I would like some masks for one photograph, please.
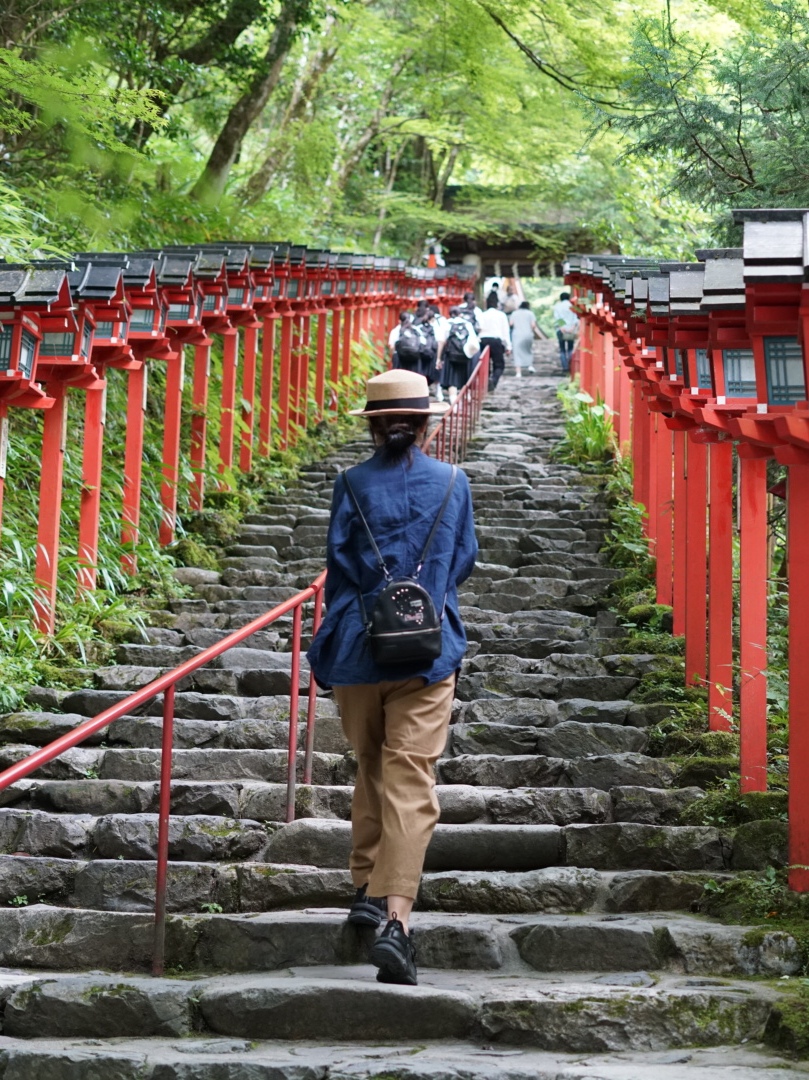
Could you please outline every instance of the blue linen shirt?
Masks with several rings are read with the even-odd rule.
[[[358,588],[362,589],[366,612],[370,611],[385,581],[365,531],[340,474],[335,480],[327,541],[326,616],[306,656],[319,686],[370,684],[422,676],[428,685],[443,680],[458,669],[468,644],[458,608],[457,586],[472,573],[477,553],[470,488],[466,475],[459,469],[452,494],[419,576],[420,583],[429,592],[439,612],[444,608],[441,655],[430,664],[377,666],[370,655],[360,609]],[[410,465],[406,458],[394,463],[385,462],[380,451],[351,470],[351,485],[392,578],[412,577],[449,485],[451,466],[430,458],[414,447]]]

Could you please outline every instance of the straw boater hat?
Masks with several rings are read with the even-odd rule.
[[[366,416],[400,414],[429,414],[444,413],[448,407],[442,403],[430,403],[428,383],[424,376],[406,369],[392,369],[371,378],[367,382],[367,400],[364,408],[351,410],[351,415]]]

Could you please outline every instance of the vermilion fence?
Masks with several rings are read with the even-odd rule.
[[[223,368],[219,392],[219,470],[251,470],[254,454],[268,456],[274,444],[283,449],[295,443],[312,407],[316,419],[333,417],[341,407],[341,389],[352,384],[352,348],[365,336],[380,345],[395,322],[400,308],[426,298],[445,309],[459,301],[475,270],[465,266],[431,269],[407,268],[401,259],[307,250],[287,244],[231,242],[137,253],[87,253],[68,261],[21,267],[0,263],[0,514],[4,487],[9,409],[44,409],[36,571],[36,622],[43,632],[53,632],[68,398],[83,395],[84,430],[82,484],[78,530],[79,588],[95,588],[104,453],[106,377],[109,369],[123,369],[127,379],[127,408],[121,514],[126,569],[134,572],[141,514],[144,425],[148,369],[155,364],[166,365],[165,393],[160,404],[163,426],[160,543],[174,540],[180,484],[180,445],[187,358],[192,357],[190,415],[191,509],[202,509],[207,456],[211,349],[216,336],[222,339]]]
[[[464,387],[462,387],[454,404],[444,415],[430,433],[424,445],[424,451],[429,455],[451,463],[456,463],[465,459],[468,443],[479,422],[483,404],[488,388],[490,356],[488,347],[486,347]]]
[[[642,258],[570,256],[566,277],[581,317],[580,368],[582,387],[612,408],[620,443],[631,446],[635,499],[645,507],[650,551],[656,558],[657,602],[673,607],[674,633],[684,635],[686,683],[707,685],[709,724],[713,730],[729,730],[737,704],[741,747],[740,780],[742,792],[767,789],[768,460],[786,466],[789,669],[789,882],[794,891],[809,891],[809,426],[809,210],[778,209],[737,211],[734,218],[744,229],[743,248],[699,251],[697,263],[663,263]],[[738,535],[738,601],[734,600],[734,526]],[[738,616],[738,647],[734,647],[734,616]]]

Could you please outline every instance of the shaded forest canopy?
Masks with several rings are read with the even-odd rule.
[[[613,0],[608,12],[584,0],[547,0],[536,6],[517,0],[319,0],[7,0],[0,12],[0,254],[15,258],[49,250],[135,247],[232,235],[421,256],[428,237],[498,244],[530,239],[537,224],[537,258],[558,258],[571,230],[597,248],[687,258],[695,248],[733,239],[728,207],[809,203],[809,11],[805,2],[781,0]]]

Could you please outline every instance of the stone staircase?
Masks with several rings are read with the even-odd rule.
[[[773,1066],[785,1077],[805,1074],[766,1054],[758,1044],[778,994],[765,980],[799,972],[802,961],[792,937],[717,924],[690,913],[706,882],[733,872],[733,839],[712,828],[678,826],[679,815],[703,790],[680,784],[678,763],[647,754],[648,728],[671,713],[671,704],[632,701],[640,680],[657,670],[658,657],[620,654],[621,632],[602,600],[615,572],[599,556],[608,519],[602,495],[572,468],[549,463],[548,452],[562,431],[553,377],[504,381],[485,409],[483,427],[464,466],[472,482],[481,551],[479,564],[461,599],[470,639],[445,756],[438,766],[440,815],[414,917],[420,978],[417,988],[378,985],[366,958],[374,933],[346,926],[352,761],[331,698],[319,697],[313,786],[297,789],[297,821],[283,826],[290,677],[289,618],[187,679],[178,690],[168,896],[167,977],[151,979],[161,701],[153,702],[4,793],[0,825],[0,987],[4,1037],[0,1043],[0,1080],[314,1080],[529,1079],[630,1080],[714,1076],[718,1068],[746,1080]],[[29,710],[0,719],[0,763],[4,768],[309,584],[322,567],[331,484],[337,469],[367,454],[362,441],[301,475],[298,485],[251,516],[219,572],[178,570],[195,595],[173,603],[164,628],[149,630],[149,643],[122,645],[115,665],[96,672],[94,689],[31,692]]]

